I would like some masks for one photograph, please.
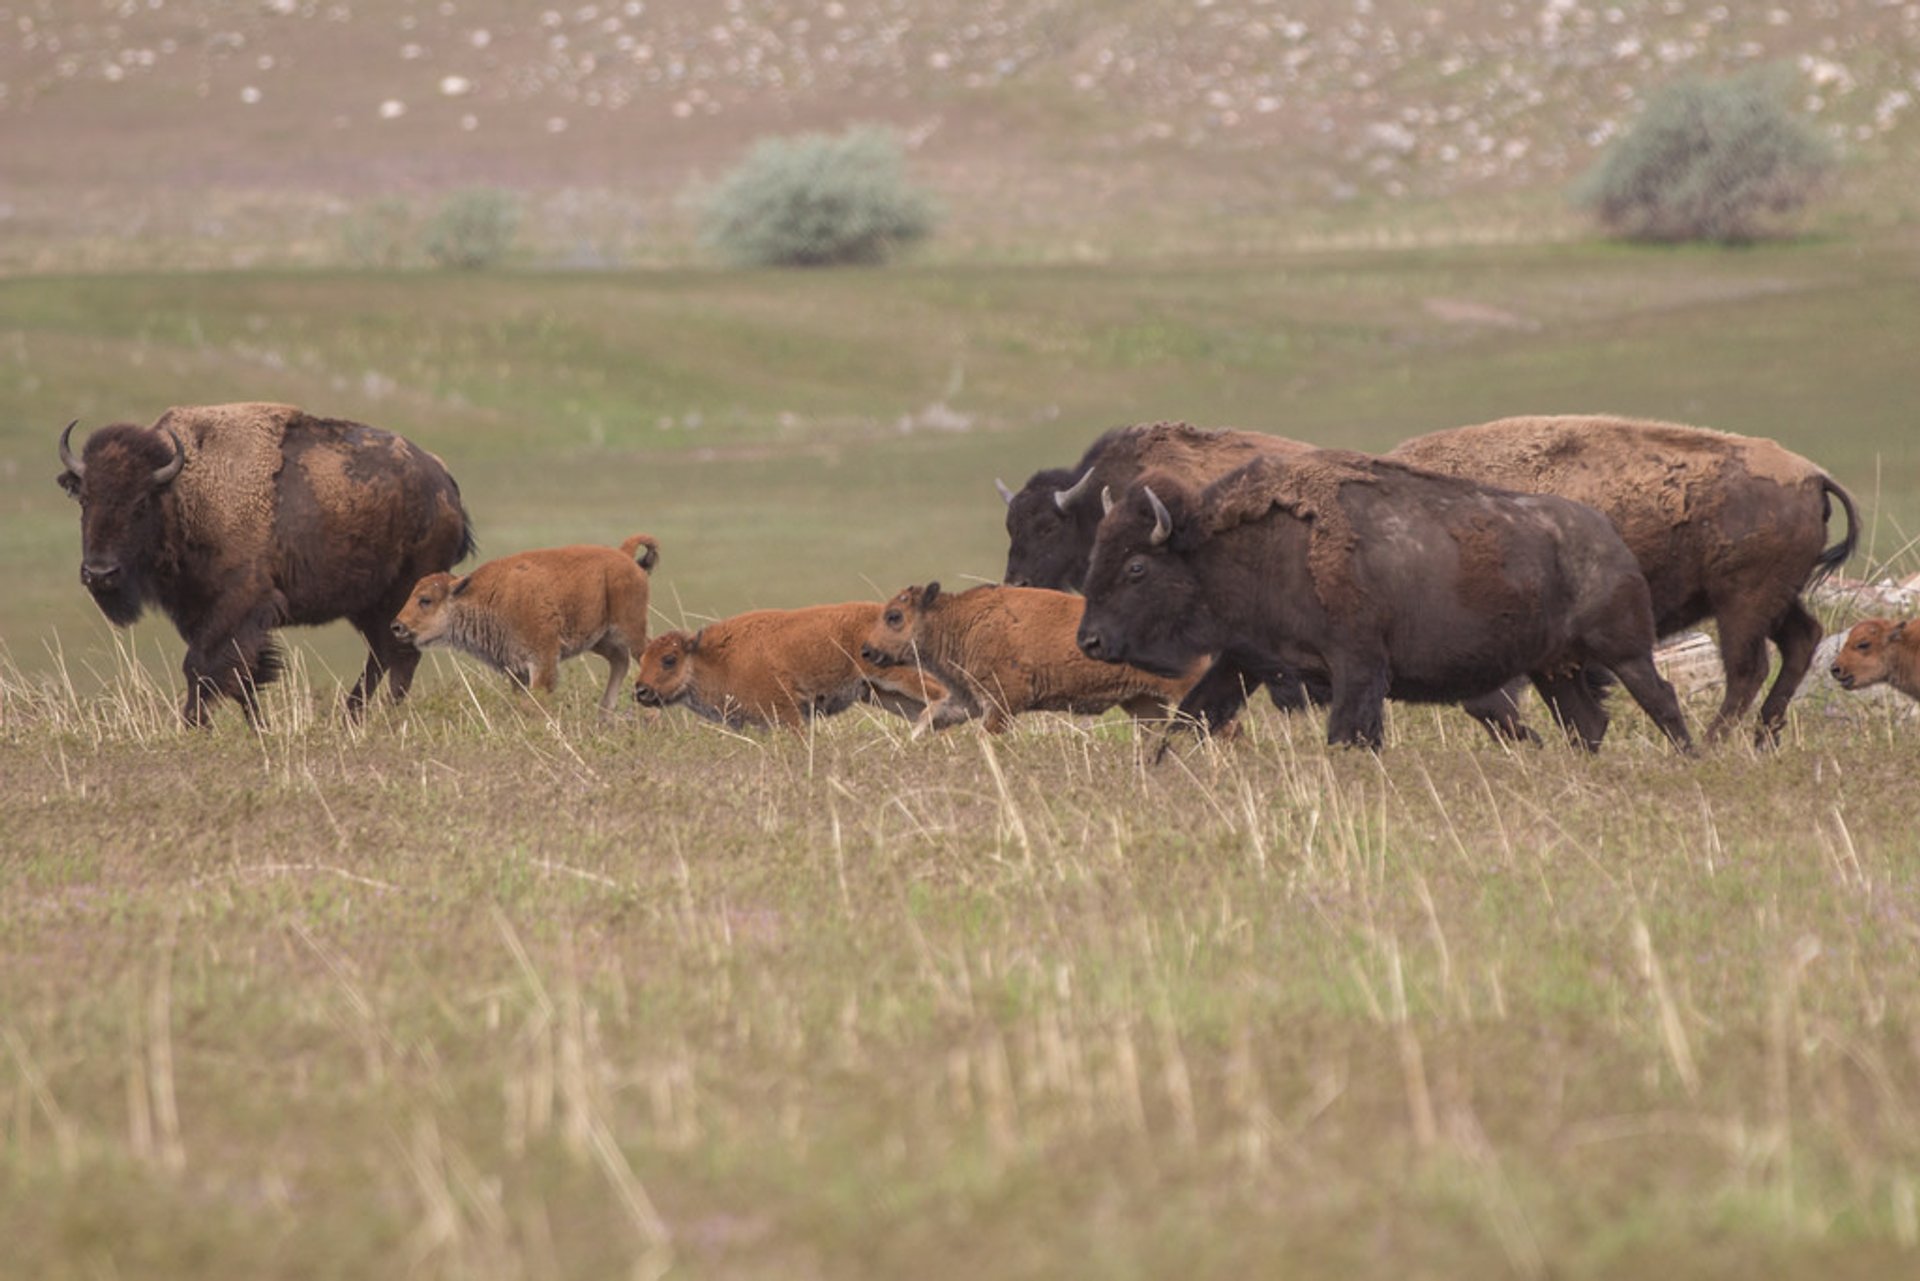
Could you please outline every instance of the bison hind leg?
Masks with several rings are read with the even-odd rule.
[[[595,652],[607,661],[609,667],[608,680],[598,707],[604,712],[611,712],[618,706],[621,690],[625,683],[632,661],[631,653],[625,642],[617,637],[608,637],[593,647]]]
[[[1296,713],[1311,707],[1326,707],[1332,700],[1331,686],[1325,678],[1317,675],[1307,676],[1292,670],[1284,670],[1267,679],[1266,685],[1271,703],[1279,712]]]
[[[1792,601],[1770,634],[1781,655],[1780,669],[1762,705],[1755,741],[1757,746],[1767,748],[1774,747],[1784,726],[1786,712],[1794,694],[1811,665],[1813,657],[1823,635],[1823,628],[1798,599]]]

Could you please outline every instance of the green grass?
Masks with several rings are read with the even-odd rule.
[[[1504,413],[1622,409],[1776,437],[1827,465],[1864,501],[1875,550],[1849,573],[1919,567],[1920,479],[1905,335],[1920,322],[1913,258],[1898,247],[1812,244],[1730,255],[1575,248],[1201,258],[1176,266],[945,267],[808,275],[70,277],[0,281],[0,1172],[8,1270],[31,1276],[897,1276],[1886,1276],[1911,1272],[1920,1238],[1920,896],[1911,831],[1912,722],[1863,700],[1801,705],[1778,753],[1732,746],[1678,759],[1623,698],[1604,753],[1497,749],[1451,709],[1393,708],[1384,756],[1325,750],[1323,722],[1255,711],[1243,743],[1187,747],[1159,767],[1123,724],[1033,717],[999,740],[963,728],[909,743],[904,722],[854,713],[802,735],[730,735],[676,714],[596,716],[597,659],[565,667],[560,699],[539,711],[465,660],[434,656],[408,704],[347,727],[335,714],[358,644],[341,626],[301,635],[259,735],[228,709],[207,734],[176,725],[178,642],[160,619],[114,634],[75,584],[75,511],[52,483],[56,432],[199,400],[278,398],[400,429],[442,455],[462,482],[488,556],[554,542],[660,535],[659,622],[998,575],[1005,549],[992,480],[1071,460],[1099,428],[1165,415],[1364,447]],[[937,402],[966,417],[966,431],[900,428]]]

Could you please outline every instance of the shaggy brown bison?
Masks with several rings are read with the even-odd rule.
[[[1131,667],[1089,660],[1075,643],[1085,601],[1060,591],[988,585],[950,595],[936,582],[907,588],[888,601],[862,647],[863,657],[881,667],[917,666],[929,672],[966,701],[968,714],[984,717],[988,733],[1003,732],[1013,715],[1030,711],[1060,711],[1093,716],[1119,705],[1139,719],[1170,717],[1206,667],[1205,659],[1196,661],[1184,675],[1171,680]],[[916,734],[930,723],[931,708],[916,727]]]
[[[169,615],[186,643],[184,719],[204,725],[212,698],[234,697],[257,724],[256,689],[276,678],[282,665],[272,630],[345,618],[366,638],[370,654],[347,703],[356,714],[388,673],[392,698],[404,697],[419,659],[418,651],[393,636],[388,626],[416,580],[449,567],[473,551],[473,535],[456,483],[438,459],[399,436],[355,422],[317,418],[286,404],[233,404],[169,409],[151,428],[116,423],[93,431],[78,456],[70,449],[71,423],[59,438],[60,486],[81,504],[82,582],[109,621],[130,626],[150,603]]]
[[[1762,744],[1774,741],[1823,631],[1801,600],[1802,591],[1846,560],[1856,547],[1860,522],[1851,496],[1818,466],[1771,441],[1667,423],[1600,416],[1517,417],[1434,433],[1402,443],[1386,457],[1436,471],[1514,490],[1555,494],[1597,507],[1615,524],[1648,580],[1657,633],[1668,635],[1710,618],[1716,621],[1726,681],[1724,698],[1707,735],[1720,738],[1740,720],[1766,678],[1768,638],[1780,650],[1781,669],[1761,707],[1757,737]],[[1839,542],[1827,547],[1827,522],[1835,498],[1847,514],[1847,532]]]
[[[861,644],[880,616],[881,606],[868,601],[794,609],[753,611],[715,622],[694,632],[673,631],[654,638],[641,655],[634,696],[643,706],[683,705],[701,717],[733,727],[777,725],[798,729],[815,716],[834,715],[864,700],[906,717],[941,724],[965,714],[949,702],[948,688],[931,674],[911,668],[881,668],[860,657]]]
[[[1653,619],[1646,584],[1617,530],[1596,510],[1555,496],[1517,494],[1344,451],[1317,451],[1287,459],[1257,459],[1195,494],[1176,478],[1149,476],[1135,483],[1102,524],[1091,563],[1079,643],[1086,654],[1174,677],[1201,655],[1218,654],[1214,666],[1188,696],[1182,709],[1216,726],[1242,704],[1245,677],[1263,680],[1278,667],[1325,675],[1332,687],[1328,741],[1378,748],[1383,735],[1383,700],[1462,701],[1494,694],[1519,675],[1530,678],[1560,722],[1589,749],[1598,749],[1608,718],[1581,671],[1589,662],[1609,667],[1676,746],[1691,744],[1673,689],[1655,672]]]
[[[635,534],[618,548],[584,545],[528,551],[490,561],[458,579],[444,571],[421,578],[391,626],[396,639],[422,650],[441,644],[456,648],[507,674],[521,687],[553,693],[560,661],[591,651],[610,663],[600,707],[612,711],[634,656],[646,646],[648,625],[649,573],[658,560],[658,543],[651,535]]]
[[[1837,654],[1830,671],[1834,679],[1847,690],[1860,690],[1885,683],[1913,699],[1920,700],[1920,628],[1910,627],[1911,620],[1866,619],[1853,626]]]

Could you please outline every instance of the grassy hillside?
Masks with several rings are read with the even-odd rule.
[[[1452,242],[1566,236],[1565,187],[1657,86],[1687,73],[1719,77],[1770,60],[1795,66],[1803,110],[1844,144],[1849,161],[1822,226],[1913,225],[1920,20],[1910,6],[1847,0],[1811,7],[1630,0],[1610,4],[1187,0],[1176,4],[1074,0],[757,2],[637,0],[531,7],[496,0],[96,3],[0,5],[11,38],[0,48],[0,126],[9,144],[0,265],[20,266],[338,262],[343,218],[372,197],[403,197],[423,210],[448,188],[486,182],[525,191],[536,206],[526,250],[545,262],[588,266],[684,259],[690,250],[688,198],[764,135],[866,120],[898,126],[911,143],[914,166],[952,211],[938,254],[1049,257],[1189,248],[1197,243],[1362,243],[1408,236]]]

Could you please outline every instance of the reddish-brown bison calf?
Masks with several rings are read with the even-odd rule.
[[[881,607],[869,601],[786,610],[757,610],[712,623],[696,632],[676,631],[655,638],[640,657],[635,699],[645,706],[683,705],[698,715],[732,727],[775,724],[797,729],[816,716],[833,715],[863,700],[924,723],[942,723],[965,716],[949,702],[949,689],[938,679],[910,668],[885,668],[862,659],[861,644],[880,617]]]
[[[1169,717],[1208,666],[1204,659],[1193,664],[1188,674],[1171,680],[1131,667],[1086,658],[1075,642],[1085,604],[1082,598],[1060,591],[988,585],[949,595],[935,582],[904,589],[887,603],[867,637],[863,652],[870,662],[888,666],[914,666],[931,673],[965,697],[968,715],[984,717],[987,731],[999,734],[1015,713],[1055,710],[1093,716],[1119,705],[1140,719]],[[915,733],[931,723],[924,716]]]
[[[651,536],[638,533],[615,548],[585,545],[529,551],[492,560],[460,578],[444,572],[423,577],[391,626],[395,637],[422,650],[437,645],[450,645],[508,674],[520,686],[552,693],[560,661],[591,651],[609,662],[608,681],[599,706],[612,710],[635,655],[647,644],[650,569],[658,562],[658,542]]]
[[[1833,678],[1847,690],[1860,690],[1885,682],[1909,697],[1920,700],[1920,628],[1910,627],[1910,620],[1868,619],[1856,624],[1849,633],[1837,654],[1831,669]]]

